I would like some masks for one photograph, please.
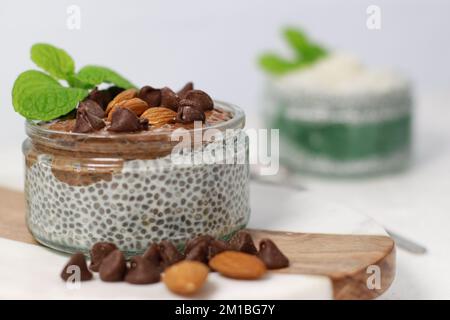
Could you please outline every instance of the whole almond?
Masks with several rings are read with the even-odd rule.
[[[149,108],[146,102],[138,98],[132,98],[132,99],[120,101],[114,105],[108,115],[108,121],[111,121],[113,112],[114,112],[115,108],[119,106],[128,109],[133,112],[138,116],[139,116],[143,113]]]
[[[172,123],[175,121],[177,114],[176,112],[170,109],[163,107],[155,107],[147,109],[141,116],[141,119],[145,118],[146,119],[147,119],[150,125],[155,126],[161,126],[165,124]]]
[[[109,102],[105,111],[105,113],[109,115],[110,112],[114,106],[115,105],[120,102],[131,99],[136,97],[138,93],[138,90],[134,88],[130,88],[130,89],[125,90],[118,94],[113,100]]]
[[[163,280],[168,289],[177,294],[184,295],[191,295],[199,291],[203,286],[207,278],[209,272],[209,268],[204,264],[197,261],[192,261],[184,260],[173,265],[167,268],[164,273]]]
[[[261,278],[266,272],[266,268],[264,264],[260,259],[253,255],[235,251],[225,251],[216,255],[209,261],[209,265],[212,269],[217,271],[221,274],[225,276],[230,278],[241,279],[245,279],[249,280]]]

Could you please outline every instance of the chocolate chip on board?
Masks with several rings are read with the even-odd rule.
[[[156,266],[160,266],[162,261],[162,258],[159,251],[159,247],[158,244],[154,243],[148,247],[142,256],[146,259],[151,263]]]
[[[126,260],[123,254],[120,250],[114,250],[108,255],[104,258],[100,266],[99,273],[101,280],[107,282],[114,282],[123,281],[124,277],[127,270]]]
[[[91,261],[89,268],[94,272],[98,272],[103,259],[113,251],[117,249],[116,245],[112,243],[106,242],[98,242],[93,245],[90,251],[90,255]]]
[[[178,109],[177,117],[176,119],[178,122],[186,124],[187,123],[191,123],[195,121],[200,121],[204,122],[205,120],[205,116],[204,112],[190,106],[184,106],[180,105]]]
[[[176,112],[178,109],[180,99],[176,93],[169,88],[165,87],[161,89],[161,101],[160,106],[168,108]]]
[[[199,107],[203,112],[214,109],[214,103],[211,97],[205,92],[201,90],[192,90],[188,92],[187,92],[183,99],[184,100],[195,102],[195,105]]]
[[[284,268],[289,266],[289,261],[287,257],[282,253],[272,240],[268,239],[261,239],[259,246],[259,251],[257,255],[264,263],[268,269],[277,269]]]
[[[208,255],[209,243],[205,241],[201,242],[199,242],[193,247],[188,252],[185,257],[186,260],[198,261],[207,264],[208,262]]]
[[[125,277],[125,281],[129,283],[136,284],[148,284],[155,283],[160,281],[160,271],[159,266],[155,265],[145,258],[140,256],[135,256],[130,259],[130,267],[127,272]]]
[[[159,251],[161,256],[162,262],[163,267],[165,268],[175,263],[184,259],[184,257],[173,244],[172,242],[165,240],[164,240],[159,243]]]
[[[191,249],[197,245],[202,242],[206,242],[208,244],[214,239],[212,236],[208,235],[200,235],[188,240],[187,240],[185,245],[184,254],[187,255],[190,251]]]
[[[126,108],[116,107],[112,114],[111,126],[107,129],[110,131],[119,132],[134,132],[142,130],[148,129],[148,121],[145,121],[145,119],[139,119],[134,112]]]
[[[181,99],[185,98],[186,94],[190,91],[194,89],[194,85],[193,82],[187,82],[183,87],[183,88],[178,91],[177,94]]]
[[[238,251],[250,254],[257,254],[257,250],[254,244],[253,240],[251,236],[248,232],[241,230],[234,235],[229,242],[229,245],[232,250]]]
[[[61,278],[66,281],[72,276],[75,281],[87,281],[92,279],[93,275],[89,270],[86,263],[85,257],[83,253],[78,252],[71,256],[68,262],[63,269],[61,273]]]
[[[139,98],[143,100],[147,103],[149,107],[156,107],[161,105],[161,90],[159,89],[154,88],[150,86],[145,86],[140,89],[140,90],[137,96]]]
[[[221,240],[213,239],[209,244],[208,248],[208,252],[207,257],[208,261],[211,259],[216,255],[224,251],[229,250],[229,246],[226,242]]]

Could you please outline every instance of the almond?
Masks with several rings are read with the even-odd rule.
[[[172,123],[174,122],[177,115],[178,114],[174,111],[170,109],[163,107],[154,107],[146,110],[141,116],[141,118],[143,118],[147,119],[150,125],[157,126],[161,126],[165,124]]]
[[[241,279],[246,279],[248,280],[261,278],[266,272],[266,268],[264,264],[260,259],[253,255],[235,251],[225,251],[218,254],[212,258],[209,262],[209,266],[223,275],[230,278]]]
[[[138,93],[138,90],[133,88],[131,88],[123,91],[116,96],[112,101],[110,101],[105,111],[106,114],[109,114],[113,107],[115,105],[120,102],[131,99],[136,97]]]
[[[132,99],[120,101],[114,105],[108,115],[108,121],[111,121],[114,110],[118,106],[129,109],[129,110],[134,112],[137,116],[139,116],[143,113],[149,108],[146,102],[138,98],[132,98]]]
[[[184,260],[173,265],[167,268],[164,273],[163,281],[168,288],[168,289],[177,294],[184,295],[191,295],[199,291],[203,286],[207,278],[209,272],[209,268],[204,264],[196,261],[192,261]]]

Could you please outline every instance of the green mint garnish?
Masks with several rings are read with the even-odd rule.
[[[260,66],[267,72],[274,75],[281,75],[310,65],[327,55],[327,51],[322,47],[308,38],[305,33],[298,29],[292,28],[285,28],[283,31],[284,38],[294,52],[294,57],[291,59],[287,59],[273,53],[267,53],[260,56],[259,61]]]
[[[88,90],[84,89],[63,87],[59,82],[50,76],[42,72],[34,70],[30,70],[21,73],[15,82],[12,93],[13,97],[13,103],[15,111],[19,113],[28,119],[42,120],[46,121],[51,120],[68,113],[72,110],[76,108],[77,104],[88,95]]]
[[[40,43],[32,46],[31,51],[31,59],[38,66],[48,73],[32,70],[27,71],[21,74],[15,81],[12,93],[13,106],[16,111],[28,119],[49,121],[68,113],[77,107],[78,103],[88,95],[88,90],[103,83],[111,84],[126,89],[134,87],[134,85],[114,71],[105,67],[95,66],[87,66],[83,68],[76,74],[75,67],[75,63],[68,53],[62,49],[53,46],[49,44]],[[65,80],[70,87],[62,86],[58,80]]]
[[[31,51],[31,58],[34,63],[39,67],[47,72],[53,77],[57,79],[66,80],[69,76],[74,74],[75,70],[75,64],[72,58],[62,49],[60,49],[48,44],[39,43],[32,46]]]
[[[311,63],[317,60],[325,55],[326,53],[325,49],[314,43],[309,40],[305,34],[305,33],[297,29],[291,28],[286,28],[284,31],[284,38],[295,52],[296,56],[300,59],[307,63]]]
[[[279,75],[283,74],[292,70],[296,69],[301,66],[301,61],[291,61],[281,57],[275,54],[268,53],[261,56],[259,61],[262,68],[266,71],[272,74]]]
[[[76,75],[77,79],[83,82],[88,83],[94,86],[103,83],[110,83],[122,88],[127,89],[137,87],[131,83],[127,80],[114,71],[108,68],[99,66],[89,65],[79,70],[79,71]]]

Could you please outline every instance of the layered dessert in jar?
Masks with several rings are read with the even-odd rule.
[[[68,79],[69,89],[83,90],[84,94],[71,111],[52,119],[30,117],[26,124],[28,138],[23,145],[26,167],[25,188],[28,228],[38,241],[50,247],[67,252],[88,251],[96,242],[112,242],[127,255],[139,254],[147,248],[148,244],[168,240],[179,246],[199,234],[207,234],[220,239],[226,239],[247,224],[249,217],[249,189],[248,144],[243,128],[245,119],[242,111],[231,104],[215,101],[205,92],[194,87],[191,82],[176,92],[167,87],[157,88],[146,86],[138,88],[117,75],[104,77],[92,76],[93,70],[83,74],[84,68]],[[26,72],[17,79],[13,93],[16,111],[27,116],[30,112],[16,96],[21,95],[21,82],[32,76]],[[33,90],[58,106],[62,96],[55,96],[52,86]]]
[[[412,103],[411,85],[404,77],[388,69],[366,67],[356,58],[346,53],[327,51],[313,42],[298,30],[288,29],[285,33],[286,38],[296,52],[297,58],[283,68],[275,68],[266,61],[262,61],[270,75],[265,92],[265,118],[269,126],[280,129],[280,145],[282,160],[286,165],[299,171],[331,176],[364,176],[396,171],[405,168],[409,163],[411,143]]]

